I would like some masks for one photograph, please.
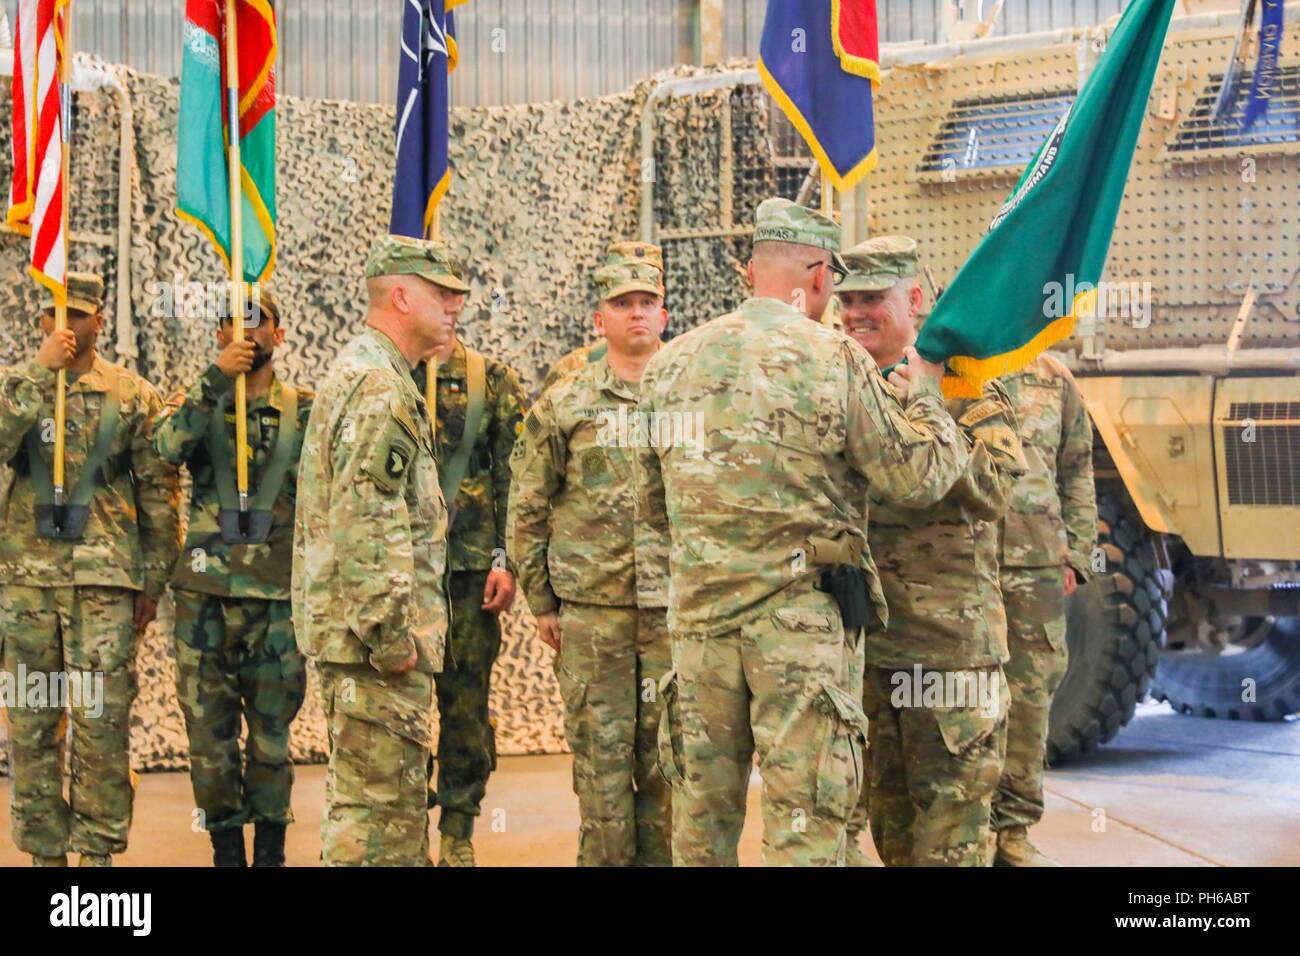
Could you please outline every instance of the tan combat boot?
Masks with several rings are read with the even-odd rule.
[[[78,865],[80,867],[112,867],[112,856],[108,854],[95,854],[81,853]]]
[[[997,853],[994,865],[1014,867],[1060,867],[1060,863],[1039,851],[1029,840],[1026,826],[1014,826],[998,831],[997,838]]]
[[[442,834],[440,844],[439,867],[476,867],[476,863],[472,841],[467,838],[456,837],[448,834]]]
[[[68,859],[66,854],[61,854],[56,856],[48,856],[32,855],[32,867],[68,867]]]

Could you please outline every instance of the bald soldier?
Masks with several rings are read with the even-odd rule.
[[[637,411],[642,369],[658,348],[667,321],[660,251],[647,243],[629,242],[613,244],[594,278],[598,302],[593,321],[607,348],[603,357],[581,365],[543,394],[529,414],[511,460],[514,477],[507,530],[508,548],[542,640],[556,651],[555,668],[565,706],[565,733],[574,755],[574,786],[581,814],[578,865],[670,865],[670,789],[654,768],[659,712],[657,684],[671,663],[665,616],[666,539],[654,537],[639,519],[635,474],[637,446],[646,439]]]
[[[1008,616],[1010,657],[1006,670],[1012,695],[1006,764],[994,803],[992,823],[997,833],[997,864],[1011,866],[1058,866],[1028,839],[1028,829],[1040,820],[1044,810],[1043,771],[1051,700],[1068,666],[1064,601],[1088,575],[1097,534],[1097,514],[1092,455],[1092,426],[1070,371],[1052,355],[1042,355],[1020,372],[1002,379],[1023,426],[1028,472],[1017,482],[1001,531],[1001,585]]]
[[[245,867],[244,824],[254,823],[254,866],[283,867],[286,826],[292,821],[291,800],[293,765],[289,755],[290,727],[306,696],[306,665],[295,641],[289,600],[297,466],[313,396],[310,390],[295,387],[278,375],[273,359],[285,336],[278,305],[270,290],[260,288],[251,301],[242,340],[234,340],[231,315],[221,316],[214,334],[221,353],[190,386],[171,395],[155,429],[154,448],[167,462],[188,467],[193,484],[185,543],[172,575],[177,695],[186,721],[195,801],[213,846],[214,866]],[[236,449],[233,398],[238,374],[246,374],[250,490],[249,527],[241,530],[235,476]],[[240,738],[242,725],[248,728],[246,752],[241,752]]]
[[[905,408],[866,352],[846,336],[817,322],[831,298],[833,276],[845,268],[838,254],[840,228],[829,219],[782,198],[759,205],[749,272],[754,295],[738,308],[674,339],[650,361],[642,386],[642,413],[655,421],[692,421],[697,441],[664,440],[642,453],[646,521],[671,531],[669,610],[673,669],[661,684],[666,713],[660,728],[660,768],[674,784],[673,856],[675,865],[735,865],[755,752],[763,782],[764,864],[841,865],[845,860],[847,823],[861,788],[866,727],[862,709],[863,634],[888,618],[866,543],[868,491],[921,508],[940,500],[965,470],[968,455],[939,396],[940,367],[918,359],[893,377]]]
[[[292,577],[293,621],[300,649],[317,663],[331,747],[322,828],[322,860],[327,865],[428,865],[427,768],[431,747],[434,675],[443,668],[449,611],[445,591],[447,512],[438,483],[432,429],[411,371],[447,341],[468,290],[463,270],[444,243],[387,235],[373,242],[366,268],[369,305],[365,330],[340,351],[320,387],[305,432],[298,483]]]
[[[1004,757],[1009,697],[1001,665],[1007,661],[1006,626],[998,579],[997,520],[1007,508],[1013,482],[1025,470],[1017,423],[1004,388],[992,382],[978,398],[950,398],[945,404],[970,452],[966,470],[941,501],[921,507],[890,502],[872,490],[868,535],[890,611],[888,626],[867,636],[863,703],[869,722],[870,777],[851,827],[853,853],[870,806],[870,825],[876,849],[888,866],[979,866],[991,864],[990,806]],[[902,361],[917,337],[916,319],[923,304],[916,241],[902,235],[869,239],[844,253],[850,274],[836,289],[846,330],[884,368]]]
[[[80,866],[106,866],[127,847],[134,797],[129,758],[129,714],[137,689],[134,667],[137,638],[154,618],[179,546],[179,485],[176,469],[161,459],[151,445],[153,423],[162,406],[155,389],[136,373],[102,358],[95,345],[103,326],[103,280],[97,275],[73,272],[67,275],[68,327],[54,331],[54,296],[45,294],[40,325],[45,338],[32,360],[0,370],[0,460],[12,468],[0,499],[0,634],[4,672],[22,689],[43,674],[52,687],[66,683],[68,694],[9,707],[14,843],[38,865],[66,866],[68,851],[80,853]],[[65,499],[56,503],[52,486],[56,371],[66,369]],[[71,723],[69,799],[65,800],[62,763],[65,710]]]

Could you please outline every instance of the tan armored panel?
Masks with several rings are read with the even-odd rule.
[[[1283,39],[1278,84],[1267,119],[1270,142],[1236,146],[1230,138],[1237,120],[1230,118],[1226,132],[1210,116],[1234,37],[1231,26],[1200,32],[1171,32],[1155,82],[1110,251],[1106,281],[1135,283],[1144,303],[1121,303],[1123,315],[1111,314],[1105,325],[1105,345],[1116,350],[1223,345],[1253,275],[1260,298],[1239,342],[1242,348],[1300,346],[1300,144],[1294,119],[1300,95],[1300,26],[1292,23]],[[876,102],[881,159],[870,185],[872,234],[906,232],[921,241],[938,282],[948,283],[976,244],[1024,166],[1024,158],[1011,165],[992,165],[996,149],[1031,153],[1044,136],[1043,124],[1073,98],[1079,82],[1079,63],[1100,48],[1100,32],[1081,43],[979,58],[964,57],[917,67],[890,69]],[[1246,67],[1245,91],[1254,62],[1252,45]]]

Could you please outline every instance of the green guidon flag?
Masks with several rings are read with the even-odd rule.
[[[945,361],[953,373],[944,380],[945,394],[975,396],[985,382],[1028,365],[1041,352],[1072,334],[1077,316],[1092,313],[1120,204],[1175,0],[1131,0],[1081,91],[1027,167],[981,241],[941,297],[919,333],[916,348],[928,361]],[[1055,308],[1060,296],[1048,296],[1049,288],[1084,289],[1062,308]]]
[[[198,227],[216,247],[230,272],[231,222],[227,150],[228,110],[225,69],[227,41],[226,0],[187,0],[184,29],[177,158],[177,215]],[[238,124],[241,159],[243,278],[250,283],[268,279],[275,265],[275,61],[277,48],[275,15],[270,0],[235,0],[236,49],[238,56],[239,113]]]

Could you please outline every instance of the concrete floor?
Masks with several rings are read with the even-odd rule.
[[[1071,866],[1185,866],[1300,865],[1300,723],[1248,724],[1179,717],[1163,705],[1145,704],[1134,721],[1115,741],[1068,769],[1048,772],[1047,814],[1034,836],[1041,848]],[[491,781],[475,846],[482,865],[569,866],[575,861],[578,818],[567,756],[504,757]],[[188,779],[184,774],[149,774],[141,776],[130,850],[116,861],[121,865],[201,866],[211,863],[207,835],[192,830],[193,808]],[[289,830],[289,865],[310,866],[318,862],[324,767],[299,767],[293,802],[298,823]],[[750,817],[741,844],[741,863],[756,866],[759,858],[758,806],[759,784],[756,776],[750,791]],[[26,863],[10,841],[7,780],[0,785],[0,867]]]

